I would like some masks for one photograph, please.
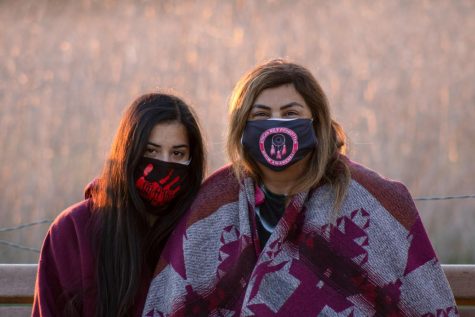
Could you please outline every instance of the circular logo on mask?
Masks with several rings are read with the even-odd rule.
[[[268,163],[274,166],[285,166],[291,161],[298,149],[298,138],[295,132],[290,129],[282,127],[275,127],[267,130],[262,133],[259,140],[259,147],[262,154]]]

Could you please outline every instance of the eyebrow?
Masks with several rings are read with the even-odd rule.
[[[181,145],[176,145],[171,148],[188,148],[189,146],[185,144],[179,144]],[[161,147],[161,145],[156,144],[152,142],[148,142],[148,145],[151,145],[157,147]]]
[[[286,104],[280,107],[280,110],[284,110],[288,108],[290,108],[294,106],[298,106],[299,107],[304,108],[304,106],[296,102],[292,102],[287,104]],[[266,110],[270,110],[271,108],[271,107],[264,105],[260,104],[256,104],[251,108],[257,108]]]

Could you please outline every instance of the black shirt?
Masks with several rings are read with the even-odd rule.
[[[266,189],[267,188],[262,187],[263,192],[265,197],[263,204],[256,208],[256,219],[257,229],[262,248],[266,243],[273,231],[275,227],[281,218],[285,211],[285,207],[286,195],[275,194]]]

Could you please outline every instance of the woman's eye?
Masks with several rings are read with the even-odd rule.
[[[285,113],[285,117],[292,117],[299,116],[299,113],[296,111],[289,111]]]
[[[185,154],[183,152],[177,151],[175,151],[172,153],[174,157],[181,158],[183,158]]]
[[[159,153],[158,152],[155,148],[147,148],[145,151],[144,155],[147,156],[155,156]]]
[[[257,112],[253,114],[252,117],[252,118],[256,119],[257,117],[257,119],[262,118],[266,118],[268,117],[268,113],[264,112]]]

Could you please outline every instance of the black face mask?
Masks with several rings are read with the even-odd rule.
[[[262,120],[248,121],[245,128],[241,141],[244,147],[256,161],[275,171],[281,171],[300,160],[315,148],[317,140],[312,123],[312,119],[293,119],[289,120],[281,119]]]
[[[183,164],[168,162],[146,157],[142,157],[135,172],[135,185],[140,195],[144,202],[147,209],[151,210],[159,208],[168,204],[183,190],[188,173],[188,166]]]

